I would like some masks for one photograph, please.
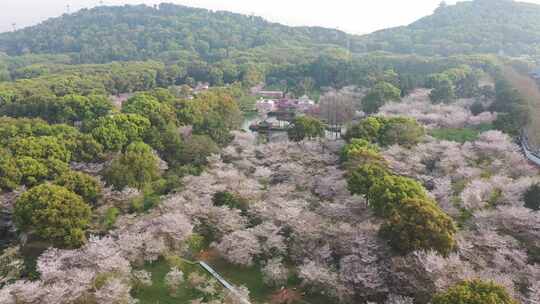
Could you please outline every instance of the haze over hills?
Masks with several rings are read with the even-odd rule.
[[[314,50],[329,46],[349,48],[356,53],[382,50],[397,53],[436,55],[483,53],[502,53],[513,55],[536,55],[540,50],[540,5],[505,0],[476,0],[449,6],[442,6],[431,15],[421,19],[408,26],[383,30],[364,36],[350,35],[338,30],[316,27],[291,27],[269,22],[261,18],[226,12],[217,12],[164,3],[157,9],[146,6],[101,7],[83,10],[73,14],[47,20],[41,24],[11,33],[0,34],[0,50],[10,55],[18,55],[28,53],[77,53],[76,62],[99,63],[120,60],[136,60],[154,58],[172,53],[200,57],[207,61],[217,61],[224,58],[229,58],[235,53],[256,49],[279,48],[292,49],[300,47]]]

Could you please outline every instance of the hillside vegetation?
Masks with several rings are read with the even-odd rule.
[[[220,11],[215,12],[207,10],[169,4],[164,4],[154,7],[144,6],[100,7],[92,9],[85,9],[73,14],[51,19],[40,24],[11,33],[0,34],[0,50],[10,55],[18,55],[30,53],[54,53],[71,54],[75,62],[86,63],[100,63],[121,60],[138,60],[152,58],[200,58],[208,62],[264,54],[265,59],[313,56],[323,49],[330,47],[348,48],[355,53],[364,53],[374,51],[387,51],[397,53],[429,55],[441,55],[483,53],[502,53],[510,55],[537,55],[540,51],[540,6],[508,0],[476,0],[462,2],[449,6],[443,4],[432,14],[409,25],[380,31],[364,36],[350,35],[338,30],[319,27],[291,27],[269,22],[261,18]]]
[[[514,56],[526,54],[531,55],[539,55],[540,47],[540,5],[517,2],[510,0],[475,0],[460,2],[452,6],[441,5],[431,16],[424,17],[408,26],[380,31],[364,37],[367,49],[372,50],[383,50],[392,52],[421,54],[428,55],[447,55],[461,53],[502,53]]]
[[[345,45],[347,34],[336,30],[310,27],[294,28],[266,21],[262,18],[220,11],[214,12],[207,10],[167,4],[161,4],[156,7],[145,6],[99,7],[91,10],[86,9],[73,14],[51,19],[41,24],[12,33],[6,33],[0,36],[0,49],[10,55],[19,55],[27,53],[72,53],[76,62],[89,63],[98,63],[119,60],[132,60],[154,58],[159,56],[168,57],[202,58],[206,61],[215,61],[236,56],[241,52],[263,48],[278,48],[311,47],[315,44]]]

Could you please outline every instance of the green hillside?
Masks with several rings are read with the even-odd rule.
[[[363,36],[350,35],[338,30],[316,27],[291,27],[269,22],[260,17],[167,4],[151,7],[142,5],[134,6],[101,7],[82,10],[76,13],[50,19],[38,25],[10,33],[0,34],[0,51],[12,55],[53,53],[71,54],[75,63],[103,63],[113,61],[156,59],[197,58],[208,62],[249,57],[286,60],[290,57],[308,57],[316,55],[320,50],[330,47],[350,48],[354,53],[364,53],[374,51],[387,51],[397,53],[428,55],[441,55],[483,53],[503,53],[509,55],[540,54],[540,5],[516,2],[509,0],[474,0],[447,6],[442,4],[434,13],[407,26],[384,30]]]
[[[163,58],[178,57],[198,57],[210,62],[232,57],[241,52],[264,48],[279,48],[310,47],[317,44],[346,45],[347,34],[336,30],[313,27],[290,27],[266,21],[262,18],[220,11],[214,12],[207,10],[169,4],[162,4],[156,7],[144,6],[100,7],[92,9],[85,9],[73,14],[51,19],[38,25],[15,32],[0,34],[0,50],[10,55],[19,55],[29,53],[74,53],[75,62],[86,63],[99,63],[122,60],[138,60],[159,57]]]
[[[427,55],[442,55],[476,53],[501,53],[514,56],[526,54],[535,55],[540,54],[540,5],[524,3],[507,0],[476,0],[474,1],[461,2],[451,6],[441,5],[431,16],[425,17],[407,26],[380,31],[364,37],[364,41],[368,50],[382,50],[401,53],[411,53]]]

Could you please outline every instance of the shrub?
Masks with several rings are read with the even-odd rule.
[[[108,208],[105,214],[105,216],[103,220],[103,224],[106,229],[111,229],[114,225],[115,224],[117,219],[120,214],[120,210],[118,208],[114,207],[109,207],[111,208]]]

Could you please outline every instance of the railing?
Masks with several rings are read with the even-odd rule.
[[[240,294],[234,286],[229,283],[218,273],[206,263],[202,261],[199,261],[198,264],[208,272],[216,279],[227,289],[232,293],[244,304],[252,304]]]
[[[532,162],[539,166],[540,166],[540,155],[532,150],[531,149],[528,142],[528,138],[525,131],[522,131],[521,140],[521,146],[523,150],[526,157]]]

